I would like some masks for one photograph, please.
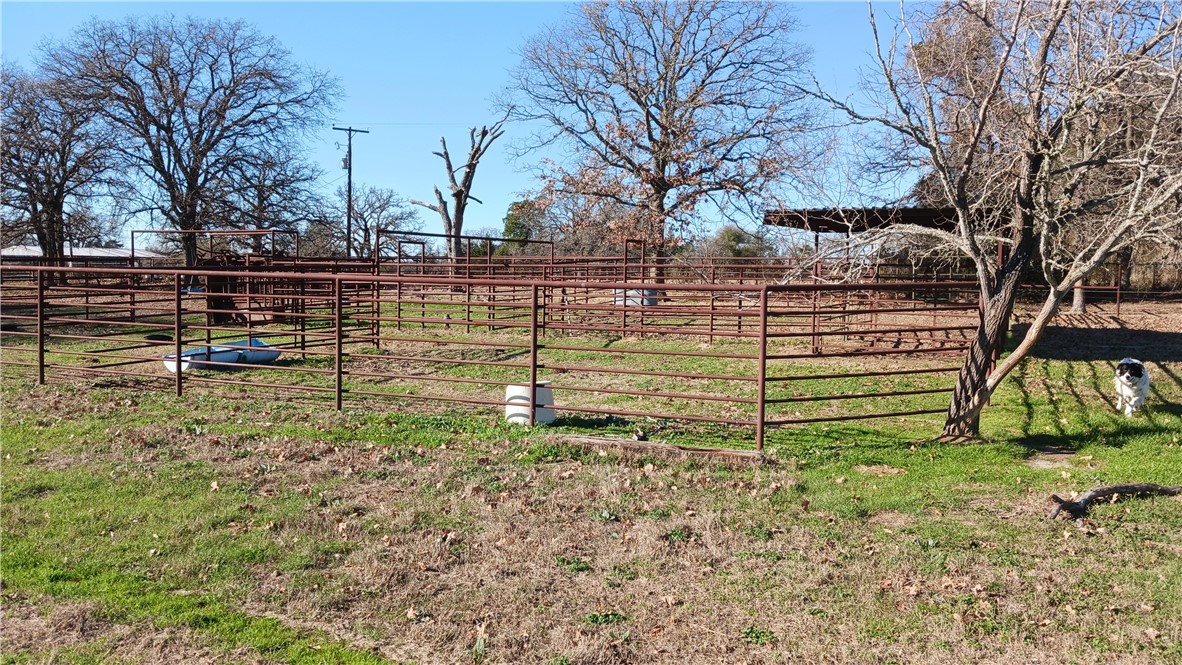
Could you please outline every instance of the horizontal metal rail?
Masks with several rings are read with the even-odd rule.
[[[959,356],[977,325],[976,285],[964,282],[796,283],[666,283],[635,279],[635,265],[602,281],[586,276],[559,279],[544,270],[540,279],[393,274],[394,264],[383,263],[381,271],[359,273],[363,261],[337,264],[276,264],[213,270],[0,267],[0,322],[4,325],[0,364],[66,377],[121,375],[182,394],[187,387],[211,385],[330,396],[338,407],[346,399],[414,400],[469,408],[504,407],[507,386],[546,385],[556,396],[544,404],[533,389],[525,406],[532,416],[540,407],[558,412],[754,428],[753,446],[762,449],[767,427],[943,413],[925,400],[948,394],[955,366],[934,366],[922,358]],[[239,353],[239,361],[191,359],[189,371],[169,374],[162,360],[211,347]],[[276,363],[243,362],[260,342],[282,355]],[[867,363],[888,357],[892,366],[842,369],[842,358]]]

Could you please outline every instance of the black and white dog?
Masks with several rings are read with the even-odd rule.
[[[1147,370],[1141,361],[1126,357],[1116,367],[1115,386],[1117,397],[1116,407],[1118,411],[1122,409],[1127,417],[1131,417],[1134,412],[1143,407],[1150,391],[1150,378]]]

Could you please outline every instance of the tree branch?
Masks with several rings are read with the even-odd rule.
[[[1112,497],[1111,501],[1115,502],[1120,495],[1135,496],[1156,495],[1173,496],[1182,494],[1182,486],[1165,486],[1149,483],[1118,485],[1096,488],[1085,493],[1073,501],[1066,500],[1056,495],[1049,498],[1057,504],[1046,519],[1055,520],[1062,511],[1066,511],[1071,518],[1083,518],[1087,513],[1090,506],[1095,500],[1106,497]]]

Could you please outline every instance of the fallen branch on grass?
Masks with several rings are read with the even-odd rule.
[[[1165,486],[1149,483],[1117,485],[1092,489],[1073,501],[1066,500],[1056,495],[1050,497],[1057,505],[1049,514],[1048,519],[1056,519],[1061,511],[1066,511],[1072,518],[1080,518],[1086,515],[1091,503],[1103,497],[1112,496],[1114,502],[1117,495],[1163,495],[1170,496],[1182,494],[1182,486]]]

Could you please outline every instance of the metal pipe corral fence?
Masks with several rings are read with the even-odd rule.
[[[966,281],[764,284],[655,282],[642,270],[629,281],[442,276],[407,270],[409,263],[396,271],[332,272],[264,265],[239,269],[166,270],[0,266],[0,365],[35,368],[38,382],[92,376],[123,376],[126,383],[188,395],[197,386],[232,386],[278,394],[328,397],[336,408],[376,399],[397,407],[503,409],[506,386],[548,386],[552,391],[528,390],[530,415],[540,408],[556,410],[559,424],[597,426],[642,420],[662,429],[715,427],[759,450],[770,432],[818,423],[906,417],[944,412],[953,377],[977,326],[976,284]],[[260,348],[279,356],[260,361]],[[539,395],[553,393],[552,403],[540,403]],[[166,356],[179,371],[169,372]]]

